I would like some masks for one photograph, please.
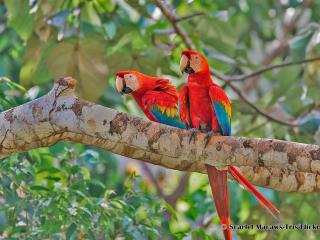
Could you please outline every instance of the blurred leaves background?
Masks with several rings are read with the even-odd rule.
[[[194,173],[185,176],[181,173],[143,164],[90,147],[77,144],[60,143],[53,147],[37,149],[26,153],[12,156],[1,161],[0,188],[0,233],[2,238],[46,239],[220,239],[221,235],[206,176]],[[114,89],[114,75],[116,71],[129,69],[141,71],[147,74],[167,77],[180,88],[182,83],[178,67],[181,50],[186,48],[185,43],[175,32],[172,25],[153,1],[145,0],[124,1],[120,0],[0,0],[0,110],[2,111],[43,95],[51,88],[54,79],[70,75],[78,80],[78,94],[84,98],[137,115],[144,116],[131,98],[121,99]],[[172,0],[168,3],[180,18],[179,23],[187,33],[195,46],[207,56],[212,67],[227,75],[247,74],[268,65],[320,56],[320,1],[307,0],[255,1],[251,0],[229,1],[188,1]],[[238,136],[274,138],[307,143],[320,143],[320,61],[272,70],[259,76],[234,83],[250,101],[271,116],[297,122],[295,127],[271,121],[244,102],[240,96],[223,82],[218,80],[231,97],[233,106],[233,133]],[[260,188],[262,192],[280,207],[282,214],[281,223],[319,223],[320,206],[316,203],[320,194],[288,194]],[[232,220],[236,224],[276,224],[258,204],[254,198],[234,183],[230,183]],[[272,231],[238,230],[235,239],[319,239],[319,231]]]

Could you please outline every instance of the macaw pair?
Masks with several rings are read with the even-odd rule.
[[[120,94],[131,94],[143,112],[150,120],[180,128],[185,128],[190,129],[190,140],[194,137],[195,131],[198,130],[207,132],[206,145],[209,141],[212,133],[216,132],[227,136],[231,135],[231,107],[230,102],[224,90],[214,83],[211,78],[209,65],[205,57],[196,51],[192,50],[187,50],[182,52],[180,63],[180,69],[182,73],[188,74],[188,82],[183,86],[179,95],[175,87],[166,79],[156,77],[152,77],[135,71],[121,71],[116,74],[116,88]],[[276,219],[280,213],[278,209],[258,192],[251,183],[246,180],[238,171],[234,166],[228,166],[224,169],[218,169],[214,166],[206,165],[209,180],[220,222],[226,226],[223,231],[226,240],[232,239],[230,224],[230,213],[228,183],[228,172],[243,186],[254,194],[258,200]]]

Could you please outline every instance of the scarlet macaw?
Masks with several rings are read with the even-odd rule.
[[[116,73],[116,85],[117,91],[121,94],[129,94],[131,93],[138,105],[144,113],[148,118],[149,120],[161,123],[180,128],[185,128],[185,124],[180,120],[178,109],[178,94],[175,87],[170,84],[169,80],[163,78],[153,77],[134,71],[123,71]]]
[[[191,131],[190,141],[194,135],[196,129],[207,132],[206,143],[208,143],[213,132],[217,132],[227,136],[231,135],[231,107],[229,99],[224,90],[213,82],[210,75],[209,65],[205,57],[196,51],[192,50],[187,50],[182,52],[180,63],[180,69],[182,73],[188,74],[188,81],[181,90],[179,97],[179,109],[182,120]],[[218,169],[214,166],[206,165],[208,176],[212,191],[217,212],[220,218],[220,222],[226,226],[224,233],[225,239],[232,239],[230,224],[230,214],[229,197],[227,179],[227,172],[231,173],[234,178],[248,190],[252,192],[263,206],[276,218],[279,214],[279,210],[260,194],[238,171],[235,167],[229,166],[225,169]]]

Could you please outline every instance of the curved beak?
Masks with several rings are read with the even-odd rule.
[[[126,86],[126,83],[124,78],[117,76],[116,79],[116,88],[119,94],[123,95],[124,94],[128,94],[132,92],[132,89]]]
[[[185,71],[185,70],[189,64],[189,60],[187,56],[183,55],[182,54],[180,61],[180,70],[183,74]]]
[[[180,62],[180,71],[183,73],[192,74],[190,73],[195,73],[194,69],[190,66],[190,61],[188,57],[184,55],[182,55]]]
[[[124,79],[118,76],[116,78],[116,88],[119,94],[120,93],[121,95],[124,85]]]

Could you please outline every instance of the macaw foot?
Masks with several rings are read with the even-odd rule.
[[[195,139],[195,136],[197,129],[195,128],[190,128],[189,131],[190,134],[189,139],[189,145],[194,137]]]
[[[205,139],[205,149],[207,147],[208,143],[209,143],[211,138],[214,134],[214,132],[212,131],[208,131],[210,132],[207,132]]]

